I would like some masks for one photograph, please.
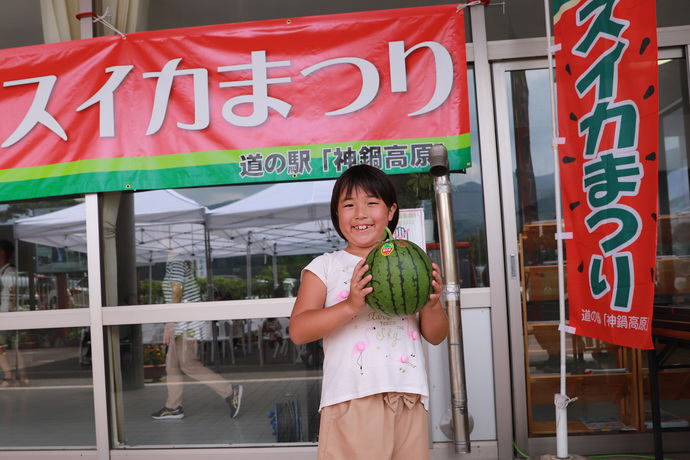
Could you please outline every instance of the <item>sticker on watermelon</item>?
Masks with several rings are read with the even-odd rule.
[[[394,239],[389,228],[386,228],[387,235],[382,242],[372,249],[366,258],[366,263],[369,267],[366,274],[371,274],[372,278],[366,287],[373,287],[373,291],[366,296],[366,301],[375,311],[390,317],[403,317],[415,314],[424,307],[433,291],[432,281],[433,281],[431,261],[423,249],[411,241]]]

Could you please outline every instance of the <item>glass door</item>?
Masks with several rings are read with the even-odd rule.
[[[554,395],[560,392],[560,362],[559,295],[565,296],[567,314],[567,289],[559,293],[556,233],[555,191],[548,70],[545,61],[535,61],[512,68],[503,64],[494,66],[494,84],[497,97],[497,130],[501,135],[498,142],[506,245],[510,278],[509,309],[511,317],[511,335],[522,340],[513,339],[514,348],[523,348],[513,356],[516,401],[525,401],[523,407],[516,408],[516,416],[525,418],[527,438],[555,436],[556,429]],[[639,392],[640,352],[591,339],[568,334],[566,341],[566,395],[579,400],[568,407],[568,432],[572,435],[594,433],[598,424],[604,423],[620,432],[637,431],[640,427]]]

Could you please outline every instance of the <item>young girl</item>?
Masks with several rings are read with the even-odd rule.
[[[375,312],[366,303],[365,296],[373,289],[365,287],[372,277],[366,273],[365,256],[384,238],[386,225],[393,231],[397,225],[399,213],[395,189],[387,175],[377,168],[366,165],[357,165],[347,169],[335,183],[331,200],[331,217],[338,234],[348,242],[346,249],[318,256],[303,270],[300,287],[290,321],[290,337],[298,345],[323,338],[324,355],[318,459],[404,459],[417,460],[429,458],[427,415],[428,403],[428,386],[421,337],[435,345],[443,341],[448,332],[448,319],[439,299],[442,289],[439,267],[433,263],[434,291],[426,305],[418,314],[403,318],[391,318]]]

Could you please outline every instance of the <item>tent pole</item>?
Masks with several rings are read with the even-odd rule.
[[[251,231],[248,234],[247,245],[246,266],[247,290],[247,299],[251,299],[252,295],[252,284],[251,261]]]
[[[441,144],[436,144],[429,151],[430,173],[434,178],[434,188],[436,197],[437,217],[441,252],[442,272],[444,285],[442,299],[449,318],[448,346],[449,350],[449,365],[451,385],[451,400],[453,439],[456,453],[461,454],[470,453],[471,449],[469,437],[470,433],[469,418],[467,407],[467,399],[462,332],[459,277],[457,268],[453,217],[452,208],[448,153],[446,147]]]
[[[203,225],[204,232],[205,254],[206,265],[207,279],[207,294],[208,300],[214,301],[216,297],[215,289],[213,281],[212,258],[212,250],[210,242],[210,233],[207,227],[206,222]]]
[[[148,268],[149,277],[148,290],[148,303],[151,304],[153,303],[152,294],[152,277],[153,251],[150,251],[150,256]]]
[[[278,282],[277,261],[277,243],[274,243],[273,247],[272,262],[273,273],[274,285],[274,292],[278,287]]]

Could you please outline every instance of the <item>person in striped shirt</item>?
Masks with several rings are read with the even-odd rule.
[[[159,420],[166,419],[180,419],[185,416],[182,407],[184,375],[207,384],[220,396],[225,400],[230,407],[231,416],[235,418],[239,412],[243,389],[242,385],[234,386],[222,377],[202,364],[198,357],[198,341],[206,338],[207,332],[203,321],[167,323],[163,335],[163,342],[167,346],[166,363],[168,397],[164,407],[152,414],[152,418]],[[194,276],[190,262],[184,260],[177,254],[171,252],[168,258],[163,286],[163,291],[166,303],[195,302],[201,301],[200,289]]]

